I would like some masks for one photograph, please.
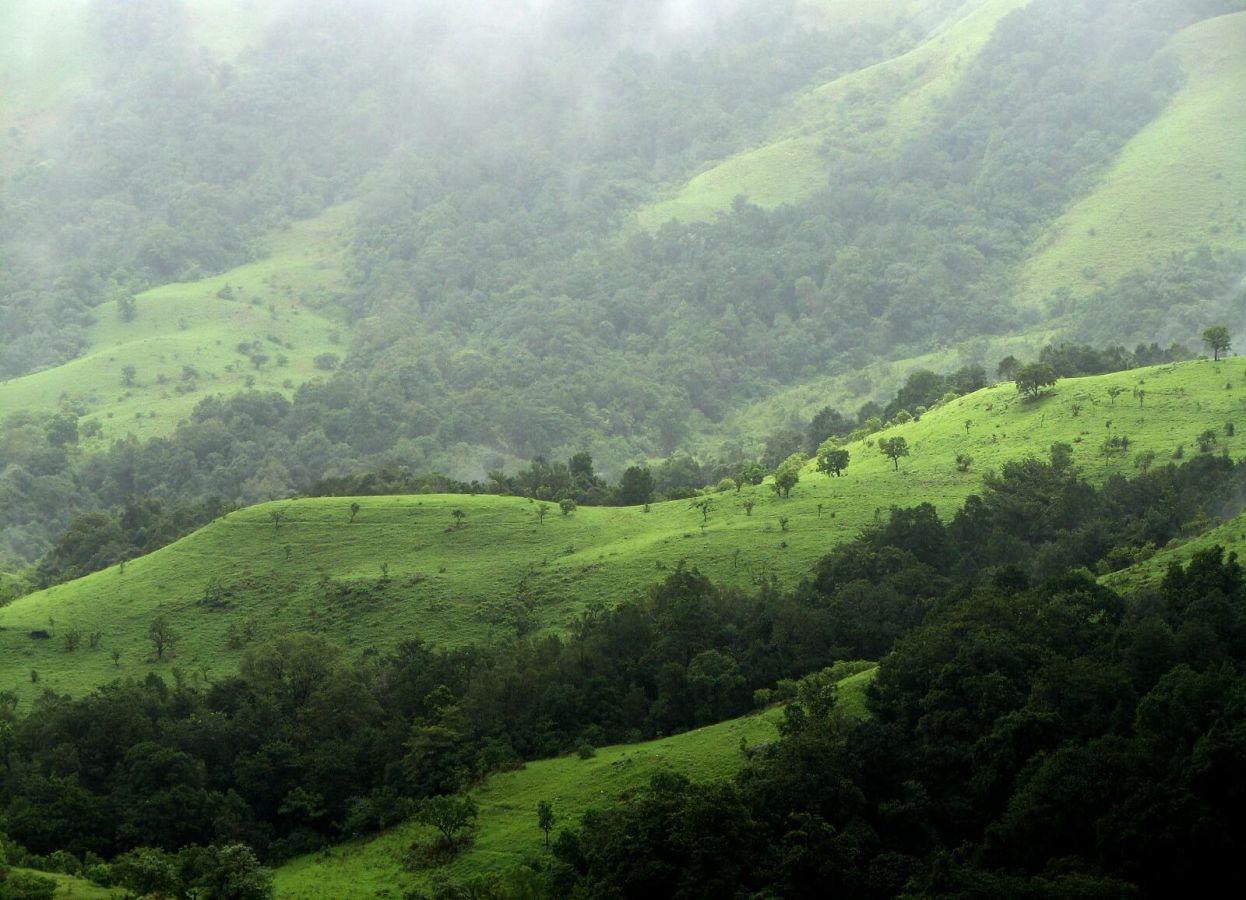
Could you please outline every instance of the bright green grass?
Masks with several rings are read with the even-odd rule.
[[[1101,184],[1089,195],[1071,207],[1041,240],[1022,272],[1023,291],[1033,301],[1063,287],[1077,294],[1112,282],[1131,271],[1147,268],[1171,254],[1201,244],[1234,248],[1246,248],[1246,11],[1199,22],[1178,34],[1172,42],[1187,74],[1187,82],[1162,114],[1127,144]]]
[[[1053,394],[1039,403],[1022,403],[1009,383],[958,399],[914,421],[849,446],[853,458],[847,476],[831,480],[808,467],[790,499],[780,499],[766,485],[716,496],[706,528],[688,500],[654,504],[649,514],[638,508],[583,508],[566,518],[553,506],[544,524],[538,524],[535,504],[520,498],[431,495],[358,498],[363,510],[348,525],[350,497],[277,502],[238,511],[145,558],[22,598],[0,609],[0,686],[27,699],[44,687],[77,694],[113,677],[179,668],[186,677],[221,676],[235,669],[240,651],[227,648],[226,628],[251,623],[257,640],[299,629],[319,630],[356,652],[418,636],[442,645],[462,645],[513,632],[501,608],[521,594],[531,599],[537,627],[561,632],[591,603],[615,604],[634,596],[685,560],[716,581],[746,587],[771,574],[790,587],[834,544],[852,537],[891,507],[929,501],[949,517],[990,467],[1030,454],[1045,454],[1053,440],[1073,443],[1076,463],[1093,479],[1114,471],[1131,472],[1134,452],[1152,448],[1165,461],[1179,443],[1193,454],[1198,433],[1246,417],[1246,359],[1199,361],[1061,382]],[[145,632],[157,614],[164,614],[184,636],[173,662],[152,663]],[[874,445],[877,437],[903,435],[914,453],[895,471]],[[1134,441],[1128,457],[1108,460],[1098,454],[1108,423]],[[213,577],[235,590],[229,608],[213,611],[196,604]],[[342,586],[379,584],[384,563],[390,579],[373,600],[342,599]],[[1220,447],[1238,455],[1246,444],[1246,427],[1222,442]],[[61,638],[72,627],[83,632],[83,648],[68,653]],[[960,451],[975,457],[971,472],[958,473],[953,460]],[[1113,408],[1105,391],[1110,384],[1127,388]],[[38,628],[56,632],[53,640],[33,640],[27,635]],[[452,528],[455,507],[467,512],[464,528]],[[1139,385],[1147,392],[1142,409],[1128,392]],[[285,522],[275,531],[269,514],[283,509]],[[101,633],[99,649],[86,648],[88,634]],[[749,498],[757,503],[750,517],[741,504]],[[115,648],[121,655],[116,667],[109,656]]]
[[[737,195],[767,209],[806,198],[826,183],[825,172],[839,153],[875,151],[880,143],[894,142],[925,122],[937,101],[948,94],[988,39],[998,19],[1029,0],[970,0],[915,48],[878,64],[845,75],[801,95],[777,119],[776,134],[764,145],[728,158],[694,177],[669,197],[639,210],[639,226],[653,230],[668,221],[705,221],[730,208]],[[914,2],[900,5],[872,1],[859,5],[837,0],[822,5],[828,22],[889,21],[929,13],[933,3]]]
[[[0,383],[0,409],[5,413],[71,409],[103,427],[97,446],[131,433],[141,438],[168,433],[204,396],[241,392],[253,378],[254,388],[289,393],[298,385],[324,372],[315,369],[313,359],[324,352],[346,353],[344,343],[333,340],[340,326],[316,311],[341,285],[341,256],[353,209],[348,205],[334,208],[313,219],[299,222],[270,237],[267,257],[202,281],[162,286],[138,295],[135,320],[122,323],[115,302],[97,307],[88,352],[64,365]],[[258,370],[236,349],[239,342],[259,340],[270,361]],[[182,378],[185,365],[200,370],[192,390],[178,391],[189,383]],[[132,364],[138,373],[134,387],[123,386],[122,369]],[[235,291],[232,301],[216,296],[227,283]]]
[[[740,744],[754,745],[775,739],[781,708],[647,743],[602,748],[589,760],[567,757],[530,763],[520,770],[494,775],[473,794],[481,809],[474,844],[442,872],[457,878],[505,872],[529,858],[545,853],[543,835],[536,826],[536,806],[542,800],[549,800],[560,820],[556,828],[574,824],[587,809],[612,805],[625,792],[644,785],[657,771],[675,771],[700,782],[731,777],[743,763]],[[410,823],[374,837],[339,845],[326,856],[303,856],[276,870],[277,896],[313,900],[333,898],[400,897],[405,890],[425,884],[431,872],[410,873],[403,870],[402,861],[413,841],[429,839],[429,830]],[[865,690],[877,669],[869,669],[840,682],[840,709],[853,717],[865,716]]]
[[[122,897],[125,893],[119,889],[115,890],[101,887],[84,879],[62,874],[18,868],[14,868],[12,871],[54,880],[57,884],[55,898],[78,898],[78,900],[109,900]]]

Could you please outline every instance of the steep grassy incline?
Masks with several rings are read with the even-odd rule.
[[[1022,273],[1023,294],[1035,301],[1062,287],[1076,294],[1114,281],[1131,271],[1147,268],[1171,254],[1201,244],[1238,249],[1246,247],[1246,11],[1199,22],[1176,35],[1170,46],[1179,56],[1188,80],[1161,115],[1127,144],[1099,187],[1067,211],[1040,241]]]
[[[853,461],[844,478],[826,478],[808,466],[789,500],[763,486],[715,496],[707,519],[686,500],[655,504],[650,508],[583,508],[564,518],[553,505],[542,524],[535,503],[520,498],[451,496],[363,497],[354,523],[349,522],[351,497],[284,501],[241,510],[147,557],[18,600],[0,610],[0,688],[27,698],[46,687],[78,694],[114,677],[178,668],[187,678],[232,672],[246,643],[296,629],[317,630],[358,651],[418,636],[443,644],[464,644],[526,628],[561,631],[590,603],[614,604],[635,595],[684,560],[717,581],[746,587],[771,573],[791,586],[835,543],[849,538],[892,506],[931,501],[946,517],[979,485],[982,471],[1027,454],[1045,455],[1053,440],[1073,443],[1075,463],[1094,478],[1115,471],[1132,472],[1132,453],[1151,448],[1165,461],[1180,444],[1191,454],[1201,431],[1246,419],[1246,358],[1216,362],[1202,361],[1064,381],[1040,403],[1021,403],[1012,384],[1002,384],[953,401],[920,418],[849,446]],[[161,614],[183,635],[172,660],[154,661],[147,627]],[[904,435],[912,451],[897,470],[877,451],[877,438]],[[1105,458],[1099,448],[1108,433],[1132,438],[1129,456]],[[1221,440],[1217,448],[1238,455],[1246,445],[1246,428]],[[975,457],[970,472],[958,472],[954,456],[963,452]],[[79,649],[68,651],[64,636],[75,629],[82,635]],[[1113,406],[1106,391],[1115,385],[1126,389]],[[1145,391],[1142,406],[1131,394],[1135,387]],[[457,528],[453,510],[466,513]]]
[[[691,179],[671,196],[640,210],[637,218],[642,228],[653,229],[670,220],[703,221],[729,209],[735,197],[742,195],[754,204],[767,208],[802,200],[827,183],[825,172],[838,153],[871,151],[892,144],[921,124],[939,98],[947,95],[989,38],[996,23],[1007,13],[1026,4],[1029,0],[972,0],[959,6],[916,47],[876,65],[846,74],[795,99],[790,110],[779,116],[775,134],[768,143],[719,162]],[[824,4],[821,13],[831,25],[936,17],[935,4],[927,2],[850,4],[838,1]]]
[[[780,708],[652,742],[603,748],[588,760],[570,757],[532,762],[518,771],[496,774],[472,794],[481,809],[473,845],[446,868],[434,871],[457,879],[507,871],[529,858],[545,853],[543,836],[536,826],[536,805],[544,799],[553,805],[561,827],[574,824],[587,809],[612,805],[627,791],[644,785],[658,771],[672,771],[701,782],[732,776],[744,761],[739,745],[754,745],[774,739],[781,712]],[[348,900],[400,895],[413,888],[427,886],[432,871],[406,871],[402,862],[413,842],[428,840],[432,832],[424,826],[405,824],[375,837],[337,846],[328,853],[299,857],[276,871],[277,897],[304,900]],[[864,693],[876,670],[870,669],[841,681],[839,708],[853,716],[865,716]]]
[[[315,357],[328,352],[344,355],[347,342],[337,335],[341,326],[317,312],[342,285],[342,256],[354,210],[346,204],[272,235],[264,258],[217,276],[189,283],[167,285],[138,294],[133,321],[123,322],[114,301],[96,308],[90,347],[83,355],[61,366],[0,383],[0,409],[5,413],[69,409],[102,426],[97,438],[83,442],[87,448],[130,434],[145,438],[169,432],[205,395],[237,393],[249,386],[289,393],[302,382],[326,373],[315,368]],[[257,342],[267,360],[257,368],[253,354],[239,353],[238,344]],[[135,369],[134,384],[125,385],[123,371],[129,365]]]

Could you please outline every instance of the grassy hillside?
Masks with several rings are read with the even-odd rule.
[[[808,466],[789,500],[780,498],[765,485],[716,496],[706,522],[688,500],[656,504],[650,508],[583,508],[564,518],[553,505],[542,525],[535,503],[522,498],[449,496],[365,497],[352,524],[349,497],[266,503],[228,516],[154,554],[21,599],[0,610],[0,686],[27,698],[46,687],[77,693],[117,676],[178,669],[187,677],[211,677],[234,669],[244,643],[298,628],[323,632],[357,651],[419,636],[443,644],[463,644],[513,632],[519,620],[536,629],[564,630],[589,603],[617,604],[685,561],[717,581],[746,586],[771,573],[791,586],[835,543],[849,538],[892,506],[930,501],[948,516],[980,482],[982,472],[1009,459],[1046,452],[1053,440],[1073,443],[1075,462],[1094,478],[1115,471],[1132,472],[1132,453],[1151,448],[1165,461],[1178,445],[1195,454],[1198,433],[1246,417],[1246,359],[1200,361],[1062,382],[1039,403],[1021,403],[1012,384],[1001,384],[955,401],[849,448],[853,460],[845,478],[826,478]],[[146,630],[157,615],[165,615],[183,637],[172,661],[155,662]],[[889,435],[904,435],[912,451],[896,472],[874,442]],[[1134,444],[1126,457],[1103,458],[1098,449],[1108,434],[1129,436]],[[1217,449],[1240,455],[1246,443],[1246,428],[1220,439]],[[970,472],[958,472],[953,459],[963,451],[975,457]],[[79,650],[66,650],[65,633],[77,629],[82,637]],[[1126,391],[1112,404],[1106,390],[1117,385]],[[451,513],[456,508],[467,514],[459,529]],[[49,639],[31,638],[33,631],[48,631]],[[1142,407],[1130,393],[1145,390]],[[203,602],[210,584],[217,601]]]
[[[946,96],[986,42],[999,18],[1029,0],[974,0],[957,6],[918,46],[874,66],[846,74],[795,99],[790,109],[780,114],[772,141],[717,163],[675,190],[673,195],[638,211],[640,226],[653,229],[670,220],[702,221],[728,209],[739,195],[766,209],[803,199],[826,183],[825,171],[838,152],[861,152],[897,140],[920,124],[940,97]],[[912,2],[900,4],[830,2],[820,12],[832,26],[922,19],[938,14],[931,2]]]
[[[544,851],[543,835],[536,827],[536,806],[542,799],[551,802],[562,826],[572,824],[589,808],[608,806],[629,790],[646,784],[653,774],[665,770],[681,773],[695,780],[709,780],[731,776],[743,762],[740,744],[755,745],[775,738],[781,711],[777,709],[647,743],[602,748],[589,760],[567,757],[530,763],[518,771],[496,774],[472,794],[481,808],[474,844],[445,870],[436,870],[457,878],[504,872]],[[400,897],[403,891],[426,884],[431,872],[405,872],[401,863],[413,841],[429,839],[429,829],[408,823],[376,837],[334,847],[329,853],[300,857],[277,870],[277,896],[292,898],[337,898]],[[840,681],[840,709],[853,716],[865,715],[864,691],[875,672],[874,668]]]
[[[1176,35],[1171,46],[1180,59],[1188,80],[1162,114],[1126,145],[1110,171],[1092,193],[1071,207],[1040,241],[1021,275],[1024,294],[1036,300],[1061,287],[1078,294],[1199,244],[1236,248],[1246,247],[1246,11],[1199,22]]]
[[[134,320],[124,323],[114,301],[96,308],[90,347],[83,355],[61,366],[0,383],[0,409],[10,412],[70,409],[102,426],[96,444],[132,433],[144,438],[170,431],[205,395],[238,393],[251,383],[257,388],[287,392],[308,379],[324,373],[313,366],[316,355],[331,352],[344,356],[346,343],[338,333],[341,327],[317,311],[341,285],[341,265],[345,239],[354,210],[349,205],[333,208],[315,219],[299,222],[270,237],[264,258],[217,276],[189,283],[167,285],[138,294]],[[269,360],[258,368],[236,346],[258,340]],[[123,384],[123,369],[130,365],[137,371],[133,386]],[[186,378],[187,365],[198,371],[197,377]]]

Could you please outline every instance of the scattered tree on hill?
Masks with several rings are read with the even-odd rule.
[[[536,509],[536,513],[539,524],[543,524],[544,519],[549,511],[549,505],[545,503],[539,503]]]
[[[1144,450],[1135,455],[1134,463],[1135,467],[1144,473],[1148,471],[1157,456],[1155,450]]]
[[[1125,388],[1118,385],[1114,385],[1107,388],[1107,393],[1110,399],[1110,405],[1114,406],[1116,398],[1125,392]]]
[[[540,800],[537,808],[538,826],[544,833],[545,839],[545,846],[549,848],[549,836],[552,829],[556,823],[557,817],[550,802],[545,800]]]
[[[559,507],[561,512],[564,516],[568,516],[576,511],[577,507],[575,500],[570,498],[565,498],[559,502]]]
[[[457,530],[463,528],[463,522],[466,517],[465,511],[460,508],[456,508],[452,510],[452,516],[454,520],[454,528]]]
[[[361,505],[357,502],[352,502],[350,505],[349,523],[353,523],[357,515],[361,510]]]
[[[898,471],[898,463],[900,458],[909,456],[910,452],[905,437],[896,437],[886,438],[879,440],[878,445],[881,452],[893,462],[895,470]]]
[[[705,497],[695,501],[691,504],[692,508],[696,509],[701,512],[703,524],[707,522],[709,513],[712,510],[713,502],[712,498]]]
[[[137,371],[135,366],[127,364],[122,369],[122,386],[131,387],[135,385]]]
[[[1001,360],[997,367],[997,373],[1000,378],[1006,380],[1014,380],[1018,371],[1022,367],[1019,361],[1014,355],[1008,355]]]
[[[1207,429],[1200,434],[1197,440],[1200,452],[1207,453],[1213,449],[1217,442],[1218,438],[1216,432],[1212,429]]]
[[[181,636],[172,627],[165,616],[161,615],[151,622],[148,631],[149,638],[152,643],[158,660],[163,660],[166,654],[172,651]]]
[[[804,464],[803,454],[793,453],[786,458],[775,470],[772,488],[775,492],[786,498],[790,496],[791,491],[800,480],[800,472]]]
[[[274,509],[269,512],[269,516],[274,528],[274,535],[278,532],[284,520],[287,511],[284,509]]]
[[[460,796],[442,795],[424,799],[419,804],[415,817],[417,822],[433,827],[439,832],[441,845],[445,848],[454,848],[472,827],[478,815],[478,807],[474,799],[466,795]]]
[[[963,472],[967,472],[973,463],[973,457],[970,455],[964,452],[956,454],[955,460],[958,471]]]
[[[1043,388],[1053,386],[1059,379],[1051,365],[1039,362],[1025,365],[1016,370],[1015,380],[1018,392],[1030,399],[1038,398]]]
[[[751,517],[751,513],[755,505],[755,501],[752,497],[743,501],[742,505],[746,513],[746,515]]]
[[[846,449],[837,447],[827,442],[818,449],[816,466],[819,471],[829,476],[839,477],[848,466],[850,461],[850,452]]]
[[[1203,342],[1213,354],[1213,360],[1218,361],[1221,353],[1225,353],[1231,349],[1231,338],[1228,328],[1223,325],[1216,325],[1205,329],[1202,335]]]

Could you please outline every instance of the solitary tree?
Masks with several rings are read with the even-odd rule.
[[[134,386],[137,372],[135,367],[132,365],[125,365],[122,369],[122,382],[123,386],[130,387]]]
[[[574,499],[566,498],[559,502],[559,508],[564,516],[568,516],[576,511],[577,505]]]
[[[455,521],[454,527],[456,530],[462,528],[463,521],[466,517],[466,513],[460,508],[456,508],[452,510],[452,516]]]
[[[357,502],[352,502],[350,505],[350,511],[349,522],[353,523],[357,515],[361,510],[361,505]]]
[[[1218,361],[1219,355],[1231,349],[1231,338],[1227,327],[1223,325],[1215,325],[1204,330],[1202,338],[1207,347],[1213,354],[1213,360]]]
[[[549,835],[557,820],[556,815],[550,802],[542,799],[538,804],[537,811],[539,828],[544,832],[545,838],[545,846],[549,848]]]
[[[164,616],[158,616],[149,626],[148,634],[156,654],[157,660],[164,660],[166,652],[171,652],[180,637]]]
[[[420,802],[415,818],[420,823],[434,827],[440,834],[442,847],[451,848],[458,843],[462,836],[474,823],[478,814],[478,806],[470,796],[452,796],[444,795],[425,799]]]
[[[543,521],[549,510],[549,505],[545,503],[541,503],[537,505],[536,513],[538,518],[539,524],[543,524]]]
[[[901,437],[879,439],[878,445],[881,452],[886,456],[893,461],[895,470],[898,471],[898,462],[900,458],[909,456],[910,452],[905,438]]]
[[[1107,393],[1109,396],[1111,405],[1114,406],[1116,398],[1125,392],[1125,388],[1115,384],[1107,389]]]
[[[818,470],[829,476],[839,477],[849,464],[850,458],[850,452],[846,449],[838,448],[825,443],[819,448],[816,465]]]
[[[973,458],[970,454],[963,453],[957,453],[955,459],[957,469],[961,472],[967,472],[973,463]]]
[[[773,490],[786,498],[790,496],[790,492],[800,480],[800,471],[804,464],[804,457],[799,453],[792,453],[778,467],[774,474]]]
[[[713,508],[713,499],[706,497],[695,501],[690,505],[701,512],[703,519],[703,524],[707,522],[709,513]]]
[[[755,505],[755,501],[752,497],[743,501],[742,505],[745,510],[747,516],[751,516],[751,513]]]
[[[1207,429],[1199,435],[1197,440],[1200,452],[1207,453],[1211,451],[1217,442],[1218,438],[1216,432],[1212,429]]]
[[[1036,399],[1040,394],[1043,388],[1054,385],[1058,377],[1052,367],[1046,363],[1032,363],[1021,367],[1016,371],[1015,380],[1018,392],[1032,399]]]

